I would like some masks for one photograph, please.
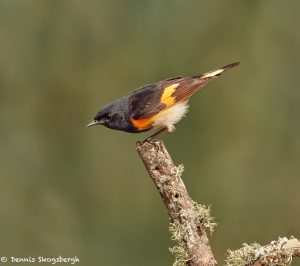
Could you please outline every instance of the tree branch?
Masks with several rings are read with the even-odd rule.
[[[244,243],[242,248],[238,250],[234,251],[229,250],[227,253],[226,265],[229,266],[282,266],[289,265],[292,261],[292,257],[300,257],[300,241],[293,237],[289,239],[285,237],[284,238],[280,238],[276,241],[272,241],[269,245],[262,246],[256,243],[249,245]]]
[[[212,230],[214,225],[213,221],[208,209],[203,206],[193,202],[189,196],[181,177],[183,167],[176,167],[162,141],[156,142],[137,142],[137,150],[148,172],[156,186],[167,209],[171,223],[170,228],[172,235],[172,239],[178,241],[179,245],[170,250],[177,254],[175,265],[206,266],[215,266],[217,263],[213,255],[205,229],[205,227]]]

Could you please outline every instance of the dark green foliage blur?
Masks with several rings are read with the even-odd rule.
[[[163,266],[172,264],[173,259],[167,248],[173,246],[168,230],[168,217],[162,203],[135,150],[135,142],[144,138],[150,133],[133,135],[98,127],[86,129],[86,125],[103,105],[142,85],[176,75],[195,75],[235,61],[242,61],[240,66],[224,74],[191,99],[189,115],[178,125],[175,133],[163,138],[176,163],[185,165],[184,181],[193,199],[203,204],[211,205],[218,225],[211,239],[214,251],[221,265],[227,248],[238,249],[243,242],[259,242],[264,244],[280,236],[299,236],[300,202],[300,107],[299,68],[300,60],[299,1],[215,0],[154,0],[150,1],[94,0],[31,0],[23,1],[1,0],[0,5],[0,233],[1,238],[0,255],[24,257],[45,256],[79,256],[82,265]]]

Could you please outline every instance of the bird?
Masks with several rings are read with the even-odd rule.
[[[227,70],[237,66],[240,62],[235,62],[202,74],[188,77],[181,76],[170,78],[146,85],[130,92],[119,99],[113,101],[105,106],[98,112],[94,118],[86,127],[101,125],[111,129],[133,133],[139,133],[157,129],[158,131],[143,141],[152,141],[162,136],[175,131],[175,124],[179,122],[187,113],[189,107],[188,102],[191,96],[201,89],[209,82],[213,80]]]

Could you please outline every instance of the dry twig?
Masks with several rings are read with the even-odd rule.
[[[176,258],[175,265],[208,266],[213,266],[217,264],[212,252],[207,235],[205,231],[205,227],[212,229],[214,224],[207,209],[201,205],[194,203],[189,196],[181,177],[183,167],[176,167],[164,145],[161,141],[156,142],[137,142],[137,150],[144,163],[146,168],[157,188],[168,211],[170,219],[170,230],[172,234],[172,239],[177,241],[179,245],[169,250],[175,254]]]

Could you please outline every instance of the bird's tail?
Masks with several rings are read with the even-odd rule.
[[[197,76],[194,76],[194,78],[211,78],[216,77],[220,75],[225,71],[234,67],[240,64],[240,62],[236,62],[229,64],[214,70],[208,72]]]

